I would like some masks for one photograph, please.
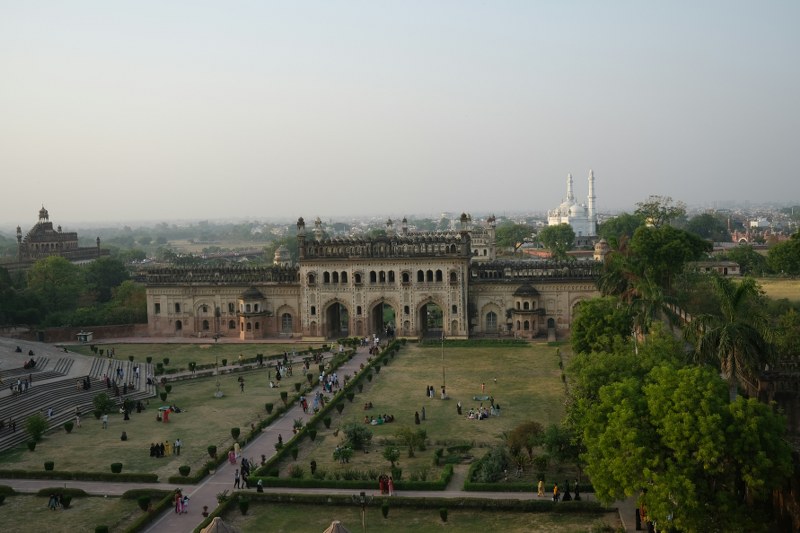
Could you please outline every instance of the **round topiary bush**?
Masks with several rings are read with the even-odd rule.
[[[0,505],[2,505],[4,503],[5,497],[7,495],[3,494],[0,494]]]
[[[306,376],[307,380],[309,384],[310,385],[311,385],[313,381],[313,377],[314,377],[312,373],[307,373]]]
[[[122,463],[113,463],[110,465],[112,473],[116,474],[121,473],[123,465]]]
[[[274,404],[272,403],[265,403],[265,408],[268,414],[270,414],[272,413],[274,408]]]
[[[130,362],[133,362],[134,361],[134,357],[133,355],[129,355],[128,358]]]
[[[347,397],[348,401],[352,402],[355,396],[356,395],[352,392],[347,392],[346,395],[346,399]]]
[[[359,392],[359,393],[363,392],[363,387],[364,387],[363,383],[358,383],[357,387]]]
[[[238,505],[240,511],[242,515],[246,515],[248,511],[250,502],[249,499],[245,498],[239,498]]]
[[[375,367],[374,368],[376,373],[380,373],[381,367],[380,365],[375,365]]]
[[[381,510],[382,514],[385,519],[388,518],[389,510],[389,505],[388,501],[383,501],[382,505],[381,506]]]
[[[294,383],[294,387],[296,391],[296,392],[300,392],[302,385],[303,384],[299,382],[295,382],[297,383]]]
[[[443,522],[447,522],[448,516],[448,509],[443,507],[439,509],[439,515],[442,521]]]
[[[324,424],[326,428],[330,428],[330,427],[332,420],[330,416],[325,416],[323,419],[323,424]],[[342,409],[343,407],[344,406],[340,403],[338,404],[337,404],[336,408],[339,409],[339,405],[342,405]],[[340,412],[341,414],[341,410],[339,410]]]
[[[298,456],[299,452],[299,449],[296,447],[292,447],[290,451],[291,454],[293,459],[296,460]]]
[[[63,495],[61,498],[61,504],[63,508],[63,509],[67,509],[70,507],[72,496],[68,495]]]
[[[109,527],[104,525],[100,525],[95,527],[95,533],[109,533]]]
[[[221,362],[222,366],[226,366],[227,364],[227,360],[228,362],[227,358],[223,358],[222,360],[221,358]]]
[[[168,366],[170,362],[170,358],[168,357],[164,357],[163,360],[164,366]]]
[[[158,394],[162,402],[165,401],[166,401],[168,395],[167,392],[162,392]]]
[[[146,362],[149,364],[153,363],[152,362],[152,358],[153,360],[152,356],[147,356],[146,358]]]
[[[146,512],[149,510],[151,501],[151,497],[146,495],[142,495],[137,498],[137,503],[141,510]]]
[[[68,421],[64,423],[64,428],[67,433],[71,433],[71,432],[74,427],[74,423],[72,421]]]
[[[28,440],[30,441],[27,441],[27,446],[28,448],[32,453],[35,449],[36,445],[36,441],[32,440]]]
[[[190,470],[191,472],[191,467],[188,465],[180,465],[178,469],[181,476],[185,476],[183,477],[189,476]]]
[[[315,429],[309,429],[308,431],[308,435],[311,441],[314,441],[316,438],[317,434],[317,430]]]
[[[281,391],[280,394],[281,399],[284,403],[285,405],[288,404],[288,392],[286,391]]]
[[[46,471],[50,471],[54,470],[54,461],[45,461],[44,464],[44,468]]]
[[[209,445],[207,448],[208,453],[211,458],[215,458],[217,453],[217,446],[213,445]]]
[[[165,386],[165,390],[167,393],[171,393],[173,386],[169,384],[168,384],[166,385]]]
[[[339,414],[341,414],[344,408],[344,404],[340,402],[338,403],[337,403],[335,407]],[[325,427],[329,427],[329,424],[328,426]]]
[[[371,382],[373,378],[373,374],[372,373],[368,373],[367,376],[368,381],[370,381]]]
[[[238,427],[234,427],[230,429],[230,433],[233,439],[236,440],[237,440],[240,434],[240,428]]]

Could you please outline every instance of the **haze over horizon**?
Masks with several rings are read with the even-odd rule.
[[[361,214],[408,215],[445,212],[534,212],[555,208],[566,195],[566,173],[572,173],[576,198],[586,200],[588,169],[594,169],[599,212],[627,209],[652,194],[666,195],[695,206],[719,202],[800,203],[800,181],[792,173],[800,123],[800,35],[796,30],[800,3],[787,1],[749,2],[495,2],[457,1],[388,3],[354,2],[92,2],[77,3],[0,1],[0,172],[4,189],[0,228],[32,225],[42,204],[56,223],[312,217],[335,219]]]

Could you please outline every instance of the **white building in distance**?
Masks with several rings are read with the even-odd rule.
[[[597,217],[595,208],[594,179],[593,171],[590,169],[588,180],[588,195],[587,204],[581,204],[577,202],[573,193],[573,177],[568,173],[567,182],[567,197],[557,208],[548,212],[548,225],[570,224],[577,238],[584,237],[593,237],[597,235]]]

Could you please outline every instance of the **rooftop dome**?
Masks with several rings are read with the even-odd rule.
[[[241,300],[247,300],[264,299],[264,295],[256,288],[251,286],[239,296]]]
[[[527,297],[538,296],[539,292],[531,285],[526,283],[522,285],[512,294],[516,297]]]

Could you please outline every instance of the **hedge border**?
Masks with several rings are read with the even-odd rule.
[[[149,511],[145,512],[137,519],[125,529],[125,533],[136,533],[143,530],[149,524],[160,517],[163,511],[172,506],[174,497],[175,491],[167,491],[155,489],[151,490],[145,489],[137,489],[125,492],[122,497],[127,499],[131,499],[135,493],[136,496],[145,495],[164,495],[156,504],[151,507]]]
[[[118,474],[102,472],[64,471],[54,471],[4,470],[0,470],[0,478],[15,479],[51,479],[81,481],[101,481],[157,483],[159,478],[156,474],[138,473],[120,473]]]
[[[249,478],[250,486],[255,486],[260,478],[264,487],[307,488],[348,489],[352,490],[359,489],[376,489],[377,479],[361,480],[336,480],[305,478],[300,479],[292,478],[262,477]],[[409,481],[399,480],[394,482],[395,490],[444,491],[453,475],[453,465],[449,464],[444,466],[442,473],[439,479],[435,481]]]

